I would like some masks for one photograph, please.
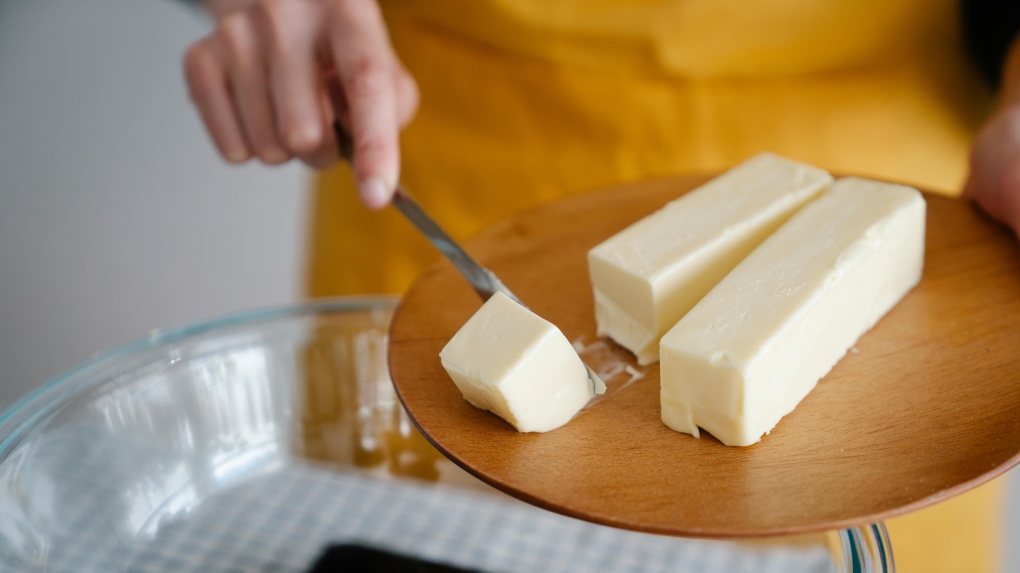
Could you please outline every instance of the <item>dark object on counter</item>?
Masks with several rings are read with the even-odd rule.
[[[481,573],[481,572],[423,560],[416,557],[389,552],[388,550],[353,544],[331,545],[307,573]]]

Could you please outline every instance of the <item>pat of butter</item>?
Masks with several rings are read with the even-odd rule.
[[[589,271],[593,287],[598,336],[608,336],[635,354],[641,366],[657,361],[660,337],[679,320],[740,261],[802,206],[815,197],[833,180],[825,170],[770,154],[762,153],[668,204],[660,210],[637,222],[590,250],[588,254]]]
[[[838,180],[827,193],[801,210],[733,270],[661,340],[661,417],[669,428],[699,436],[699,425],[727,445],[746,446],[756,442],[790,412],[857,341],[920,280],[923,265],[926,204],[918,191],[908,187],[855,178]]]
[[[459,330],[440,353],[441,362],[467,401],[477,407],[497,414],[522,432],[545,432],[566,424],[595,394],[585,367],[571,344],[555,326],[501,293],[497,293],[488,300]]]

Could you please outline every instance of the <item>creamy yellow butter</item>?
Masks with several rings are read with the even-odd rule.
[[[501,293],[496,293],[459,330],[440,353],[441,362],[466,400],[476,407],[493,412],[522,432],[544,432],[565,425],[595,394],[585,367],[571,344],[555,326]]]
[[[642,366],[657,361],[660,337],[679,320],[720,280],[749,253],[796,211],[820,193],[833,179],[825,170],[770,154],[762,154],[751,159],[683,196],[596,246],[588,254],[589,271],[594,293],[596,322],[599,336],[608,336],[635,354]]]
[[[815,385],[855,343],[920,280],[923,265],[926,205],[920,193],[908,187],[855,178],[838,180],[825,194],[802,209],[738,265],[661,339],[661,417],[669,428],[699,436],[699,426],[727,445],[747,446],[760,440],[813,389]]]

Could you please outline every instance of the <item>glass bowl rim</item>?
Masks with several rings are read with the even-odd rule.
[[[54,411],[91,386],[82,382],[92,373],[115,362],[168,343],[175,343],[219,330],[280,320],[299,316],[386,307],[395,308],[399,298],[394,295],[353,295],[347,296],[321,298],[295,303],[249,309],[186,325],[167,329],[154,329],[147,335],[109,351],[103,352],[46,382],[15,401],[4,410],[0,410],[0,466],[15,449],[18,444],[44,416]]]

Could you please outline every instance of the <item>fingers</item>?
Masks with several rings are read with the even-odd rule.
[[[195,44],[185,56],[185,74],[192,98],[219,152],[231,162],[242,162],[253,156],[271,165],[296,157],[315,167],[327,167],[338,160],[337,142],[332,129],[333,117],[338,117],[350,133],[355,144],[355,172],[362,201],[371,208],[380,208],[389,202],[399,176],[399,130],[409,122],[418,108],[418,88],[391,48],[382,16],[375,0],[258,0],[251,7],[224,15],[211,36]],[[337,90],[334,98],[328,96],[326,71],[331,69]]]
[[[321,11],[317,5],[310,2],[289,0],[263,0],[259,13],[268,43],[268,67],[270,91],[279,137],[288,151],[310,164],[331,164],[336,161],[335,147],[328,127],[329,108],[323,106],[321,94],[324,88],[321,67],[317,55],[317,28]]]
[[[990,216],[1009,225],[1020,235],[1020,108],[1014,109],[1006,108],[998,113],[981,129],[972,146],[970,157],[970,172],[962,195],[974,201]]]
[[[1020,237],[1020,151],[1016,156],[1010,161],[1004,170],[995,199],[990,205],[990,213],[996,218],[1011,226],[1015,233]]]
[[[226,15],[214,33],[191,47],[186,54],[184,63],[186,80],[193,100],[206,128],[222,156],[230,162],[241,163],[254,156],[269,164],[281,163],[292,156],[277,136],[276,121],[269,93],[265,60],[257,28],[250,14],[245,11],[236,11]]]
[[[229,14],[222,19],[214,41],[226,69],[234,97],[235,108],[248,143],[255,155],[267,164],[278,164],[290,159],[291,155],[277,136],[277,124],[271,99],[264,42],[257,29],[257,23],[250,12],[238,11]]]
[[[216,57],[208,39],[192,45],[185,55],[184,63],[185,75],[191,98],[198,110],[202,120],[219,153],[231,163],[241,163],[251,158],[251,151],[241,130],[229,91],[225,70]]]
[[[373,0],[332,0],[327,18],[332,31],[327,38],[347,108],[349,128],[354,142],[355,173],[362,202],[370,208],[378,209],[389,203],[399,177],[399,158],[398,135],[402,119],[398,111],[398,80],[400,68],[391,49],[379,8]],[[416,94],[413,101],[404,101],[403,106],[408,107],[416,103]]]

